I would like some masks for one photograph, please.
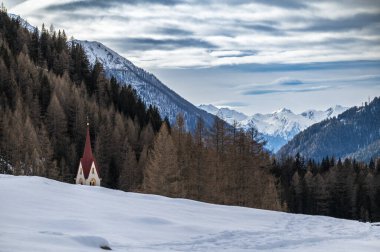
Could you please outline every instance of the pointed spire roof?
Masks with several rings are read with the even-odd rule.
[[[87,123],[87,128],[86,139],[85,146],[83,154],[83,157],[81,158],[85,158],[88,159],[93,158],[92,150],[91,145],[90,135],[89,128],[89,123]]]
[[[91,168],[93,161],[94,163],[94,164],[98,174],[99,174],[99,171],[94,157],[92,152],[90,134],[89,128],[89,124],[87,121],[87,125],[86,140],[83,155],[80,161],[82,166],[83,172],[86,179],[88,178]]]

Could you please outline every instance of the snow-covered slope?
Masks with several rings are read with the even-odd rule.
[[[218,108],[212,105],[213,104],[205,105],[203,104],[199,106],[199,108],[204,110],[211,114],[216,115],[221,118],[231,125],[233,125],[235,121],[238,122],[240,122],[247,119],[249,117],[243,113],[227,108]]]
[[[30,33],[34,32],[35,28],[35,27],[29,24],[26,20],[22,19],[19,15],[8,13],[8,16],[12,19],[16,20],[20,20],[21,25],[26,28]]]
[[[297,134],[308,127],[323,120],[336,116],[344,112],[347,108],[337,105],[326,110],[327,111],[308,110],[300,114],[294,114],[291,110],[284,108],[269,114],[255,114],[252,116],[248,116],[242,113],[226,108],[218,108],[212,105],[201,105],[199,107],[212,114],[222,116],[225,120],[231,124],[236,121],[244,128],[248,128],[252,123],[267,141],[266,147],[274,152],[276,152]]]
[[[180,113],[184,114],[187,129],[191,131],[195,128],[197,121],[199,117],[203,118],[206,126],[211,127],[214,120],[214,116],[198,108],[167,87],[159,80],[155,76],[141,68],[137,67],[131,62],[109,48],[98,42],[92,41],[83,41],[75,40],[74,42],[81,44],[85,51],[92,65],[97,60],[102,63],[108,76],[113,76],[121,83],[127,85],[131,85],[137,92],[147,105],[153,105],[157,107],[162,117],[168,117],[170,122],[174,124],[176,116]]]
[[[131,193],[102,188],[67,184],[39,177],[19,177],[0,175],[0,252],[31,251],[84,251],[101,251],[100,246],[108,246],[114,251],[320,251],[380,251],[380,227],[373,224],[332,218],[328,217],[300,215],[230,206],[222,206],[181,199],[172,199],[160,196]]]

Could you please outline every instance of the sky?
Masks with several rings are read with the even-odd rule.
[[[257,113],[269,113],[284,107],[288,108],[297,113],[310,109],[324,110],[337,104],[345,106],[354,106],[380,95],[380,0],[351,0],[337,1],[311,0],[307,1],[287,0],[177,0],[43,0],[4,0],[8,12],[19,15],[35,26],[54,24],[55,29],[64,29],[68,35],[78,39],[99,41],[133,62],[135,64],[153,73],[164,83],[179,94],[196,105],[211,104],[221,107],[229,107],[250,115]]]

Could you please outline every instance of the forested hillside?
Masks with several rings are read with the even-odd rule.
[[[245,131],[230,127],[223,121],[216,118],[212,132],[206,132],[203,121],[199,120],[193,135],[185,131],[183,115],[178,115],[176,124],[171,127],[167,122],[163,123],[155,106],[147,108],[130,87],[119,85],[114,78],[106,79],[101,63],[90,65],[83,49],[79,44],[67,43],[65,32],[43,27],[40,32],[36,29],[31,33],[23,27],[20,20],[11,20],[3,10],[0,15],[0,144],[1,173],[45,176],[66,182],[73,183],[83,149],[86,130],[86,121],[90,121],[90,130],[94,153],[98,163],[103,186],[131,191],[139,191],[177,197],[185,197],[210,202],[239,205],[270,209],[281,209],[274,178],[270,173],[270,156],[263,151],[262,144],[256,141],[257,133],[254,129]]]
[[[122,87],[113,79],[109,80],[105,78],[101,64],[90,66],[81,46],[67,44],[65,31],[46,30],[43,26],[41,32],[36,29],[32,34],[22,27],[19,20],[11,20],[4,11],[0,16],[0,114],[1,136],[0,157],[2,158],[1,171],[16,174],[35,175],[44,176],[72,183],[84,145],[86,121],[90,121],[90,129],[94,140],[93,144],[100,167],[104,185],[115,188],[129,182],[117,180],[125,171],[125,163],[131,162],[132,156],[139,157],[152,143],[154,135],[160,128],[162,121],[156,108],[151,107],[147,108],[130,87]],[[141,169],[136,165],[129,170],[141,184],[142,178]],[[143,165],[145,159],[139,159],[139,166]],[[127,157],[125,153],[134,153]]]
[[[351,157],[351,156],[363,161],[369,162],[371,158],[379,158],[378,154],[376,141],[380,140],[380,97],[375,97],[373,101],[360,107],[354,107],[346,111],[337,117],[332,118],[313,125],[297,135],[286,145],[282,147],[278,153],[279,157],[289,156],[294,156],[299,152],[303,157],[315,159],[319,161],[326,156],[333,156],[337,158]],[[373,150],[372,154],[367,152]],[[375,145],[372,147],[369,145]]]

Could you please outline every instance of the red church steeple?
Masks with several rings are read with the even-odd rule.
[[[82,166],[84,175],[86,179],[88,178],[91,168],[93,162],[98,174],[99,174],[99,171],[94,157],[92,153],[91,143],[90,136],[89,127],[89,123],[87,123],[87,127],[86,140],[83,155],[80,161]]]
[[[86,139],[84,151],[83,156],[83,158],[91,158],[93,157],[92,152],[90,136],[89,127],[89,123],[87,123],[87,128]]]

